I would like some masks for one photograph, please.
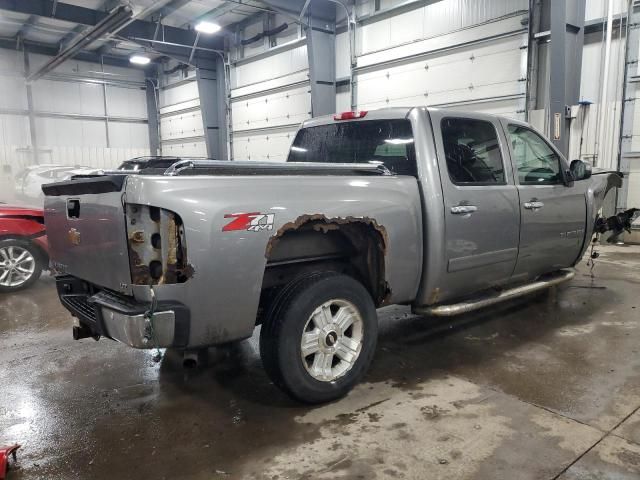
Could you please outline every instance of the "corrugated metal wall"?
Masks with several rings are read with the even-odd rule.
[[[126,158],[148,154],[149,150],[144,74],[141,70],[104,66],[104,73],[100,64],[75,61],[68,61],[44,78],[32,84],[32,95],[39,163],[52,163],[66,165],[81,165],[103,168],[113,168]],[[0,91],[5,92],[0,97],[0,163],[6,175],[34,162],[28,113],[27,91],[24,76],[24,55],[22,51],[0,49]],[[36,69],[50,58],[41,55],[29,54],[30,70]]]

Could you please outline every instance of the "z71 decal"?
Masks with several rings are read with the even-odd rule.
[[[224,214],[224,218],[233,218],[233,220],[222,227],[222,232],[243,230],[256,232],[264,230],[272,230],[275,216],[274,214],[264,214],[256,212],[251,213]]]

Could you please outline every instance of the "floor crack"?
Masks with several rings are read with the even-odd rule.
[[[638,406],[627,415],[619,422],[616,424],[591,446],[587,449],[573,461],[550,480],[556,480],[570,469],[574,465],[578,462],[591,451],[597,446],[606,438],[611,435],[618,436],[612,433],[621,425],[637,412],[640,411],[640,406]]]

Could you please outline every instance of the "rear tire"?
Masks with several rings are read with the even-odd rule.
[[[260,338],[260,353],[265,370],[274,383],[294,399],[311,404],[331,401],[344,396],[359,382],[366,372],[372,360],[377,342],[377,316],[375,306],[369,293],[362,284],[347,275],[331,272],[317,272],[304,277],[285,286],[272,305],[263,323]]]
[[[40,253],[36,247],[29,241],[21,239],[5,239],[0,242],[0,293],[10,293],[27,288],[37,281],[41,274],[44,266]]]

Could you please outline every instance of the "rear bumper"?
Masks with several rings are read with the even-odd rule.
[[[151,318],[148,314],[152,304],[137,301],[131,297],[103,289],[72,276],[65,275],[56,277],[57,290],[61,303],[85,327],[95,336],[104,336],[136,348],[173,347],[186,347],[189,341],[190,325],[189,310],[182,303],[165,301],[159,302]]]

